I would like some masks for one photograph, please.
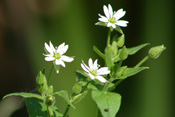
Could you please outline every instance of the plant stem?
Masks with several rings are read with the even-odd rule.
[[[82,93],[86,90],[88,85],[89,85],[90,81],[87,82],[87,83],[83,88],[81,92]]]
[[[52,72],[54,67],[54,66],[53,64],[49,74],[47,84],[49,85],[51,77]]]
[[[111,30],[110,27],[108,31],[107,42],[107,46],[111,45],[110,44],[110,38],[111,34]]]
[[[50,106],[47,106],[48,113],[49,117],[54,117],[52,109],[51,110]]]
[[[67,107],[64,113],[63,117],[66,117],[68,112],[70,108],[70,105],[67,105]]]
[[[140,66],[149,59],[149,56],[147,56],[143,58],[135,67],[139,67]]]
[[[144,63],[149,59],[149,56],[147,56],[143,58],[135,67],[139,67],[140,66]],[[114,83],[114,87],[116,87],[125,79],[120,79],[115,85]]]

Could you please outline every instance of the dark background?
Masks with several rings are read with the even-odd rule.
[[[49,42],[50,39],[54,45],[57,46],[63,42],[69,45],[69,49],[66,55],[71,56],[75,56],[75,60],[71,63],[66,63],[66,68],[62,68],[59,75],[54,74],[51,82],[54,86],[56,90],[67,89],[71,94],[71,88],[75,82],[75,70],[81,70],[80,64],[82,60],[87,61],[90,57],[94,59],[98,58],[92,48],[95,44],[102,52],[106,46],[107,28],[97,26],[93,25],[98,21],[98,13],[103,14],[103,5],[111,4],[115,11],[122,8],[126,11],[126,15],[121,19],[129,21],[128,27],[122,28],[126,36],[126,46],[129,47],[135,46],[144,43],[150,43],[151,45],[138,53],[134,56],[130,57],[123,63],[131,67],[137,64],[143,57],[147,55],[149,48],[155,46],[163,44],[167,47],[166,51],[156,60],[150,60],[143,65],[150,66],[149,70],[144,71],[137,75],[129,78],[119,85],[116,91],[122,95],[122,104],[117,117],[175,117],[174,110],[174,88],[174,64],[174,27],[175,25],[174,0],[103,0],[1,0],[0,3],[0,95],[1,99],[6,94],[14,92],[35,92],[35,79],[38,71],[47,68],[46,73],[48,74],[51,67],[51,62],[45,62],[43,54],[44,42]],[[12,116],[21,117],[27,117],[25,108],[21,98],[16,97],[12,97],[0,102],[0,117],[8,117],[15,110],[19,110]],[[81,103],[76,104],[77,110],[70,109],[70,117],[95,117],[97,110],[95,103],[91,99],[89,94]],[[65,108],[65,104],[61,98],[58,98],[56,105],[59,107],[61,112],[63,112]],[[103,66],[103,61],[99,57],[99,62]]]

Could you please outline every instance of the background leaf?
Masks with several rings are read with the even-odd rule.
[[[40,100],[32,98],[25,98],[25,100],[29,116],[30,117],[48,117],[47,110],[47,106]],[[51,107],[54,114],[54,117],[62,117],[62,116],[61,112],[60,114],[56,106],[53,106]]]
[[[92,98],[96,103],[101,112],[104,117],[115,117],[115,116],[117,113],[120,107],[121,101],[121,95],[117,93],[106,92],[102,92],[97,90],[93,90],[92,93]]]

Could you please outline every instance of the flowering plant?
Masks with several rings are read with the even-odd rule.
[[[113,91],[121,82],[129,77],[134,75],[144,70],[148,69],[148,67],[143,67],[142,64],[150,58],[157,59],[165,48],[163,45],[154,47],[149,50],[148,55],[139,62],[134,67],[122,66],[122,62],[127,59],[129,55],[133,55],[143,48],[150,44],[142,44],[128,49],[125,45],[125,35],[120,27],[127,27],[128,21],[118,19],[122,18],[126,12],[121,9],[115,12],[109,3],[108,7],[104,5],[103,8],[105,16],[99,14],[100,18],[98,20],[101,22],[97,22],[96,25],[103,26],[109,28],[107,39],[107,45],[104,51],[104,53],[99,50],[96,46],[93,47],[94,51],[99,55],[99,57],[103,59],[105,63],[104,68],[99,66],[97,58],[94,62],[90,57],[88,61],[88,65],[87,66],[83,60],[81,64],[82,70],[76,70],[77,79],[77,83],[73,86],[71,95],[69,95],[67,91],[63,90],[55,92],[53,87],[50,83],[51,75],[54,68],[57,74],[60,72],[60,67],[66,67],[65,62],[72,62],[74,59],[74,57],[69,57],[64,55],[68,49],[68,45],[65,45],[65,43],[60,44],[58,47],[54,47],[50,40],[49,44],[45,43],[45,49],[46,53],[42,55],[44,55],[46,61],[53,61],[53,66],[50,71],[49,75],[45,74],[45,70],[40,71],[37,76],[36,81],[36,86],[39,94],[31,93],[15,93],[7,94],[4,98],[11,96],[22,96],[25,100],[28,111],[30,117],[44,116],[45,117],[67,117],[70,108],[76,109],[75,108],[74,104],[82,100],[86,95],[88,91],[91,91],[92,100],[93,99],[97,105],[98,109],[98,117],[115,117],[115,116],[119,110],[121,103],[121,95]],[[56,101],[55,96],[59,96],[65,99],[67,106],[64,112],[60,112],[58,108],[54,105]],[[115,35],[111,40],[111,33],[116,33],[116,31],[120,35]]]

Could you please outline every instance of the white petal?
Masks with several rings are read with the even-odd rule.
[[[108,67],[103,67],[97,70],[97,72],[98,75],[105,75],[110,73],[110,70],[108,70]]]
[[[61,56],[61,60],[62,60],[66,62],[71,62],[75,59],[74,58],[63,55]]]
[[[51,42],[50,40],[49,45],[50,43],[50,47],[55,53],[55,49],[52,43]]]
[[[114,25],[113,23],[112,26],[115,30],[116,26],[115,23]]]
[[[102,22],[108,22],[108,20],[105,16],[105,18],[99,18],[98,20]]]
[[[94,62],[93,66],[94,70],[97,70],[98,68],[97,60],[98,62],[97,58]]]
[[[46,62],[47,61],[51,61],[55,60],[55,58],[51,56],[49,57],[45,57]]]
[[[65,43],[63,43],[59,45],[56,51],[59,53],[61,52],[65,45]]]
[[[51,54],[53,54],[53,50],[51,49],[47,43],[45,43],[45,47],[47,51]]]
[[[88,74],[91,79],[94,80],[95,79],[95,75],[94,77],[93,75],[89,73],[90,74]]]
[[[85,69],[89,70],[88,71],[89,74],[90,70],[90,69],[84,62],[83,60],[82,63],[84,65]]]
[[[127,23],[130,23],[128,21],[120,20],[116,22],[117,25],[122,27],[126,27],[127,25]]]
[[[56,60],[55,63],[57,65],[63,65],[61,66],[65,67],[65,63],[61,60]]]
[[[63,55],[65,52],[66,54],[66,52],[68,49],[68,45],[65,45],[60,52],[60,55]]]
[[[89,71],[84,64],[81,64],[82,69],[88,73],[89,73]]]
[[[107,26],[108,27],[112,26],[114,24],[108,23]]]
[[[107,18],[109,19],[110,17],[110,15],[107,7],[104,5],[103,8],[104,13]]]
[[[113,10],[110,4],[108,4],[108,8],[110,16],[111,18],[113,15]]]
[[[88,63],[90,70],[93,70],[93,62],[91,58],[88,60]]]
[[[116,20],[117,20],[124,16],[126,12],[127,11],[123,11],[123,9],[119,9],[115,14],[114,12],[114,16]]]
[[[97,76],[96,78],[103,83],[107,82],[107,81],[104,77],[100,76]]]

